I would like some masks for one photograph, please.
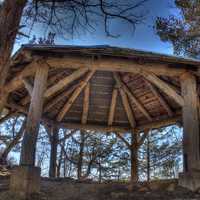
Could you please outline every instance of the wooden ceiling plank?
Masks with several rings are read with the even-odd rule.
[[[110,107],[108,121],[108,126],[111,126],[113,124],[115,112],[117,100],[118,93],[118,89],[116,87],[113,89],[111,102]]]
[[[154,74],[148,71],[149,72],[145,71],[142,71],[141,73],[145,79],[149,81],[156,86],[161,90],[175,101],[178,105],[182,106],[184,105],[184,101],[182,96],[178,94],[177,93],[176,91],[165,82],[158,77]]]
[[[68,112],[74,102],[80,94],[82,91],[86,86],[89,81],[92,77],[95,72],[95,70],[92,71],[91,71],[87,74],[86,78],[82,81],[79,87],[74,91],[72,95],[64,106],[59,113],[57,117],[57,121],[60,121],[58,122],[62,121],[62,120],[67,112]]]
[[[82,118],[81,120],[82,124],[86,124],[87,122],[89,110],[89,106],[90,92],[90,83],[88,83],[84,90],[84,94],[83,105],[83,109]]]
[[[148,112],[144,107],[139,101],[132,93],[129,89],[122,81],[119,75],[117,74],[116,73],[116,78],[119,84],[123,89],[131,101],[132,102],[137,106],[140,111],[144,114],[149,121],[152,121],[152,118]]]
[[[164,97],[161,96],[161,95],[155,86],[150,83],[149,81],[145,80],[145,81],[147,85],[155,96],[157,97],[160,103],[164,108],[167,112],[170,117],[171,117],[175,114],[174,113],[164,98]]]

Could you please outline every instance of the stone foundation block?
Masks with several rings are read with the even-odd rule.
[[[190,171],[192,172],[188,172],[180,173],[179,176],[179,185],[192,191],[198,191],[196,190],[200,189],[200,171]]]
[[[19,166],[14,168],[11,174],[10,185],[10,191],[15,195],[20,198],[24,199],[28,199],[32,197],[33,196],[38,195],[40,191],[40,186],[41,180],[40,176],[41,172],[41,169],[37,167],[29,166]]]

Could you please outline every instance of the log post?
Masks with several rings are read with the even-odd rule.
[[[15,169],[12,174],[10,184],[10,188],[11,192],[15,194],[19,197],[23,199],[28,199],[34,194],[38,194],[40,190],[40,168],[35,167],[35,156],[37,139],[42,112],[43,102],[43,96],[46,88],[46,84],[48,75],[48,66],[44,63],[39,63],[42,65],[38,65],[35,77],[33,91],[31,97],[31,101],[28,114],[25,131],[22,144],[21,158],[20,162],[20,166]]]
[[[131,146],[130,150],[131,160],[131,184],[133,185],[138,182],[138,134],[136,133],[132,133],[131,138]]]
[[[56,127],[52,127],[51,130],[50,142],[51,146],[50,159],[49,174],[50,179],[51,178],[55,178],[56,176],[56,169],[57,157],[57,153],[58,139],[58,135],[59,129]]]
[[[47,65],[43,63],[41,66],[39,64],[36,73],[34,82],[34,86],[31,99],[31,103],[29,108],[29,112],[28,114],[26,128],[22,144],[22,148],[20,164],[23,165],[30,165],[34,166],[35,162],[35,157],[36,145],[39,128],[43,105],[43,96],[46,88],[46,84],[48,75],[48,65]]]
[[[190,73],[188,72],[181,76],[181,85],[182,95],[184,100],[184,104],[182,108],[183,118],[183,151],[184,169],[184,173],[180,175],[180,184],[183,186],[188,188],[192,190],[195,190],[200,187],[200,138],[199,133],[200,135],[199,118],[199,100],[197,90],[197,84],[196,77]]]

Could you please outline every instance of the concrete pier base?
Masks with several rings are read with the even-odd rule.
[[[10,182],[10,190],[15,196],[20,198],[23,199],[28,199],[32,197],[32,196],[36,196],[39,194],[40,190],[40,185],[41,181],[40,176],[41,172],[40,168],[31,166],[17,166],[19,167],[15,167],[12,172]]]
[[[200,189],[200,171],[193,171],[191,172],[180,173],[179,176],[179,185],[192,191],[198,191],[196,190]]]

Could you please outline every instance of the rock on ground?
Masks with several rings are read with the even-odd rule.
[[[30,200],[180,200],[184,199],[191,200],[196,200],[200,199],[200,194],[197,192],[193,193],[183,188],[177,186],[177,180],[163,181],[154,181],[149,184],[145,183],[142,183],[134,187],[131,191],[127,184],[121,183],[105,183],[101,184],[95,183],[87,183],[81,182],[81,183],[68,179],[42,179],[42,187],[40,197],[34,197]],[[5,179],[0,179],[0,200],[18,200],[10,194],[8,190],[9,179]]]

